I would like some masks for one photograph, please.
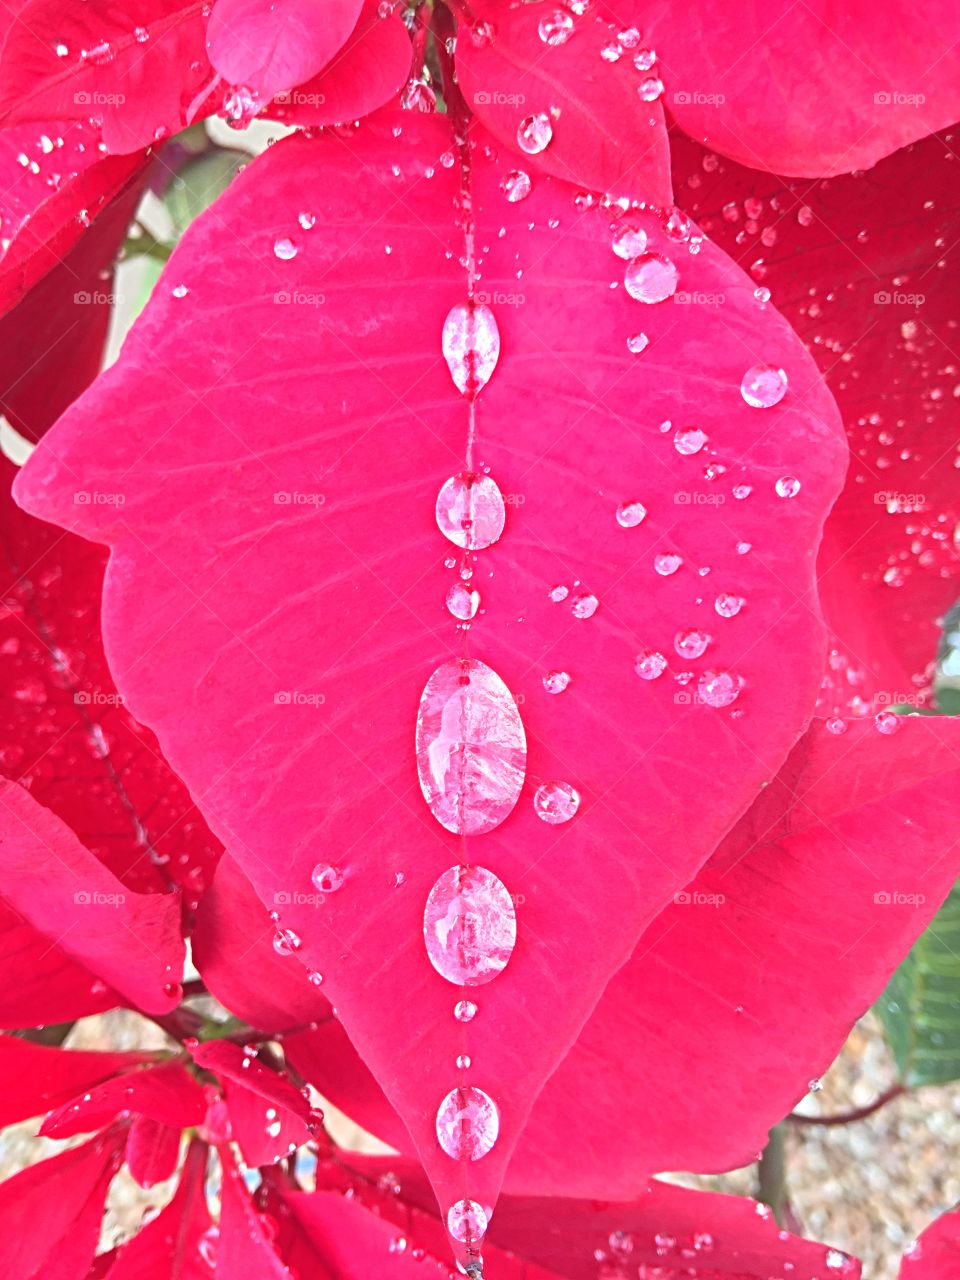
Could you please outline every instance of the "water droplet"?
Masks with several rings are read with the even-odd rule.
[[[471,1064],[471,1059],[468,1055],[462,1054],[457,1056],[456,1061],[456,1067],[461,1070],[466,1070],[470,1068]]]
[[[659,678],[667,667],[667,660],[661,652],[654,650],[644,650],[635,657],[635,671],[642,680],[650,681]]]
[[[298,222],[302,229],[307,230],[312,229],[316,223],[316,215],[311,212],[304,211],[299,213],[298,218]]]
[[[574,24],[572,16],[567,11],[556,9],[540,19],[538,30],[541,41],[549,46],[557,46],[565,44],[570,38],[574,31]]]
[[[472,400],[488,382],[498,362],[500,351],[500,336],[495,314],[486,305],[470,302],[453,306],[444,321],[441,341],[442,351],[454,383],[460,392]]]
[[[543,679],[543,685],[546,691],[551,694],[558,694],[563,692],[569,685],[571,677],[567,672],[558,670],[547,672]]]
[[[803,205],[797,210],[796,218],[799,224],[805,227],[812,224],[814,217],[813,211],[809,206]]]
[[[569,594],[569,590],[566,586],[561,584],[553,587],[548,594],[548,598],[555,603],[559,603],[565,600]]]
[[[718,615],[725,618],[730,618],[739,614],[744,603],[744,599],[736,595],[722,592],[714,601],[715,610]]]
[[[451,1206],[446,1215],[447,1228],[452,1238],[462,1243],[470,1244],[481,1241],[488,1227],[488,1217],[482,1206],[473,1200],[462,1199]]]
[[[505,522],[505,504],[499,487],[490,476],[464,472],[450,478],[441,486],[436,505],[436,519],[441,532],[456,545],[473,550],[483,549],[495,543],[502,534]]]
[[[506,174],[501,183],[501,188],[509,202],[517,202],[527,197],[531,190],[531,180],[528,174],[521,170],[512,170]]]
[[[664,91],[664,86],[662,80],[658,77],[647,77],[641,83],[638,90],[639,95],[644,102],[652,102],[658,100],[662,95]]]
[[[648,48],[641,48],[636,51],[633,59],[635,67],[642,72],[646,72],[652,69],[657,60],[655,51]]]
[[[645,253],[648,238],[645,231],[634,224],[628,223],[620,227],[614,235],[612,243],[613,252],[619,257],[626,260],[634,259]]]
[[[601,48],[600,55],[603,60],[608,63],[616,63],[622,56],[623,51],[620,45],[615,42],[610,42]]]
[[[430,891],[425,908],[423,929],[427,954],[435,970],[448,981],[459,986],[477,986],[487,983],[500,974],[508,963],[516,942],[516,920],[513,902],[502,881],[486,868],[457,866],[451,868],[438,878]]]
[[[344,883],[344,874],[340,868],[329,864],[318,863],[311,873],[311,882],[320,893],[329,894],[338,891]]]
[[[678,272],[674,263],[669,259],[656,254],[646,254],[631,261],[625,272],[624,282],[627,293],[633,298],[647,304],[659,303],[674,295],[678,282]]]
[[[826,720],[825,726],[826,730],[831,733],[838,736],[846,732],[847,728],[847,724],[845,720],[839,717],[832,717]]]
[[[275,241],[273,248],[274,253],[277,258],[283,261],[287,261],[291,260],[297,256],[298,250],[292,241],[288,238],[281,238]]]
[[[703,674],[698,682],[697,693],[700,701],[715,708],[723,708],[733,703],[740,694],[741,684],[739,677],[725,671],[708,671]]]
[[[700,451],[707,442],[708,437],[700,427],[685,427],[677,430],[674,436],[674,447],[678,453],[685,456],[692,455]]]
[[[801,490],[801,484],[800,480],[792,476],[786,476],[778,479],[775,485],[775,490],[778,495],[783,498],[792,498]]]
[[[188,287],[183,284],[179,284],[172,289],[172,295],[176,298],[181,299],[188,294]]]
[[[752,492],[752,486],[745,484],[741,484],[734,487],[732,491],[735,499],[739,500],[743,500],[750,496]]]
[[[507,685],[489,666],[475,659],[450,660],[434,670],[421,695],[416,732],[416,756],[421,789],[434,817],[449,832],[474,834],[491,830],[505,820],[516,804],[524,780],[526,765],[526,737],[517,705]]]
[[[480,593],[475,589],[471,589],[461,582],[454,582],[449,588],[446,594],[446,606],[449,612],[457,619],[467,621],[475,617],[480,605]]]
[[[783,400],[787,387],[787,376],[783,369],[763,364],[757,364],[750,368],[743,376],[741,383],[741,394],[745,402],[752,407],[771,407]]]
[[[307,970],[307,977],[311,984],[318,987],[322,985],[324,980],[322,974],[315,970]]]
[[[472,1021],[477,1012],[477,1006],[474,1002],[467,1000],[459,1000],[454,1008],[454,1016],[457,1021],[464,1023]]]
[[[599,606],[599,602],[596,596],[589,594],[581,594],[574,598],[571,603],[571,611],[574,617],[581,619],[589,619],[595,614]]]
[[[876,728],[882,733],[886,735],[891,735],[898,731],[900,718],[893,711],[883,711],[876,715],[874,721]]]
[[[570,784],[560,781],[553,781],[542,784],[537,790],[534,797],[534,806],[536,814],[545,822],[552,825],[564,823],[572,819],[579,809],[581,798],[579,792]]]
[[[688,659],[695,659],[701,657],[709,645],[710,637],[707,633],[697,630],[681,630],[675,635],[674,646],[679,655]]]
[[[616,510],[616,518],[619,525],[624,528],[635,528],[646,518],[647,511],[644,505],[636,500],[628,500],[619,504]]]
[[[280,1120],[276,1119],[267,1124],[266,1129],[267,1136],[276,1137],[280,1134],[282,1125]]]
[[[649,338],[643,331],[629,336],[627,340],[627,346],[629,351],[634,354],[640,354],[649,344]]]
[[[278,929],[273,940],[274,949],[278,955],[289,956],[301,948],[302,942],[298,935],[291,929]]]
[[[549,114],[540,112],[525,117],[517,128],[517,142],[522,151],[528,154],[535,155],[544,151],[551,141],[553,136],[553,129]]]
[[[484,1091],[473,1086],[465,1086],[451,1091],[439,1105],[436,1120],[436,1131],[439,1144],[445,1153],[453,1159],[463,1161],[476,1161],[488,1153],[494,1146],[499,1135],[499,1114],[495,1102]]]
[[[658,553],[654,558],[654,568],[657,573],[662,576],[669,576],[677,572],[683,563],[683,559],[679,554],[673,553]]]

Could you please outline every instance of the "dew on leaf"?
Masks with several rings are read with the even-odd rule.
[[[654,568],[657,573],[662,576],[670,576],[678,571],[683,563],[683,559],[678,553],[658,553],[654,558]]]
[[[566,671],[556,670],[552,670],[544,675],[542,683],[547,693],[555,695],[564,692],[569,685],[571,677]]]
[[[801,484],[800,480],[792,476],[779,477],[775,484],[775,490],[778,496],[785,498],[791,498],[797,495],[801,488]]]
[[[674,447],[679,454],[686,456],[695,454],[702,450],[707,441],[707,435],[701,428],[692,426],[678,429],[674,435]]]
[[[488,1223],[487,1214],[481,1205],[474,1200],[463,1199],[450,1206],[446,1216],[447,1228],[451,1237],[459,1242],[469,1244],[481,1241],[486,1232]]]
[[[546,112],[539,112],[523,118],[517,130],[517,143],[521,150],[530,155],[535,155],[543,152],[550,143],[553,136],[553,128],[550,117]]]
[[[454,1007],[454,1016],[457,1021],[464,1023],[472,1021],[477,1012],[477,1005],[473,1002],[469,1000],[459,1000]]]
[[[317,863],[311,873],[311,882],[318,892],[328,894],[338,891],[344,883],[344,874],[339,867],[325,863]]]
[[[572,16],[564,10],[556,9],[540,18],[538,29],[538,33],[542,42],[551,47],[565,44],[570,38],[574,31],[574,24]]]
[[[645,253],[647,245],[647,234],[643,229],[631,223],[627,223],[619,228],[615,233],[612,242],[613,252],[619,257],[629,261]]]
[[[527,197],[531,190],[531,180],[528,174],[521,170],[512,170],[505,175],[501,183],[501,188],[509,202],[517,202]]]
[[[465,1086],[450,1091],[439,1105],[436,1118],[437,1139],[443,1151],[451,1158],[460,1161],[475,1161],[486,1155],[494,1146],[499,1135],[499,1112],[492,1098],[482,1090],[474,1086]]]
[[[627,293],[633,298],[646,304],[660,303],[673,296],[676,291],[679,276],[675,264],[668,258],[655,254],[645,254],[631,261],[626,269],[624,283]]]
[[[483,549],[495,543],[502,534],[505,522],[505,504],[499,487],[490,476],[464,472],[447,479],[441,488],[436,505],[437,524],[444,536],[458,546],[473,550]]]
[[[461,582],[454,582],[448,589],[445,602],[448,610],[454,618],[464,621],[468,621],[475,617],[480,605],[480,593],[475,589],[471,589]]]
[[[753,408],[766,408],[774,406],[783,399],[787,388],[787,376],[783,369],[764,364],[756,364],[746,371],[741,382],[741,395],[745,402]]]
[[[726,671],[708,671],[701,676],[697,688],[698,699],[707,705],[717,708],[723,708],[732,704],[740,694],[741,684],[739,677]]]
[[[665,656],[659,651],[648,649],[638,654],[635,659],[634,665],[637,675],[646,682],[659,678],[668,666]]]
[[[441,337],[441,348],[453,381],[458,390],[470,399],[476,396],[488,382],[497,364],[500,353],[500,338],[498,325],[493,311],[487,305],[469,302],[454,305],[445,319]]]
[[[534,808],[537,816],[550,825],[557,825],[571,820],[578,811],[581,799],[579,792],[571,784],[560,781],[551,781],[541,785],[537,790],[534,797]]]
[[[502,881],[486,868],[454,866],[439,877],[430,891],[424,913],[423,932],[428,957],[435,970],[448,981],[459,986],[477,986],[491,981],[501,973],[508,963],[516,942],[516,920],[514,904]]]
[[[616,521],[622,528],[635,528],[646,518],[647,511],[644,505],[636,500],[620,502],[616,510]]]

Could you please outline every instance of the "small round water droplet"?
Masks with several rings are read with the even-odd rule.
[[[477,1012],[477,1006],[474,1002],[467,1000],[459,1000],[454,1008],[454,1016],[457,1021],[464,1023],[472,1021]]]
[[[482,1090],[473,1086],[467,1086],[450,1091],[439,1105],[436,1120],[436,1131],[439,1144],[445,1153],[453,1159],[463,1161],[475,1161],[486,1155],[494,1146],[499,1135],[499,1113],[493,1099]]]
[[[307,977],[311,984],[318,987],[322,985],[324,980],[322,974],[315,970],[307,970]]]
[[[753,490],[751,485],[745,484],[741,484],[734,487],[732,491],[735,499],[739,500],[743,500],[750,496]]]
[[[838,736],[846,732],[847,728],[847,722],[840,717],[832,717],[826,720],[825,726],[826,730],[831,733]]]
[[[464,1199],[452,1205],[446,1215],[447,1228],[452,1238],[462,1243],[471,1244],[481,1241],[488,1227],[488,1217],[482,1206],[474,1200]]]
[[[427,954],[435,970],[448,981],[459,986],[485,984],[500,974],[508,963],[516,942],[516,917],[513,902],[501,880],[486,868],[457,866],[451,868],[438,878],[431,890],[425,908],[423,928]]]
[[[619,43],[614,42],[610,42],[601,48],[600,55],[603,60],[608,63],[616,63],[622,56],[623,51]]]
[[[667,668],[667,660],[661,652],[647,649],[638,654],[635,659],[635,671],[642,680],[650,681],[659,678]]]
[[[882,733],[886,735],[890,735],[898,731],[900,718],[892,711],[879,712],[875,717],[874,722],[877,729]]]
[[[311,872],[311,882],[320,893],[329,894],[338,891],[344,883],[344,874],[340,868],[330,864],[318,863]]]
[[[708,671],[701,676],[697,688],[699,701],[716,708],[723,708],[732,704],[739,696],[741,685],[739,677],[724,671]]]
[[[688,659],[695,659],[701,657],[709,645],[711,636],[702,631],[693,629],[691,630],[682,630],[677,633],[674,640],[674,647],[679,655]]]
[[[471,1059],[468,1055],[462,1054],[457,1056],[456,1063],[457,1068],[463,1070],[469,1069],[471,1065]]]
[[[302,942],[298,935],[291,929],[278,929],[273,940],[274,949],[280,956],[289,956],[301,948]]]
[[[787,376],[783,369],[763,364],[757,364],[750,368],[743,376],[741,383],[741,394],[745,402],[752,407],[763,408],[771,407],[783,400],[787,387]]]
[[[471,589],[461,582],[454,582],[449,588],[446,594],[446,606],[449,612],[457,619],[467,621],[475,617],[480,605],[480,593],[475,589]]]
[[[572,16],[566,11],[557,9],[552,11],[540,19],[538,33],[541,41],[551,47],[565,44],[570,38],[574,31],[574,24]]]
[[[722,593],[714,600],[714,607],[717,614],[725,618],[730,618],[735,616],[741,611],[744,601],[742,597],[727,593]]]
[[[657,573],[662,576],[669,576],[677,572],[683,564],[683,559],[679,554],[673,553],[658,553],[654,558],[654,568]]]
[[[298,250],[295,244],[288,238],[281,238],[275,241],[273,248],[274,253],[277,258],[283,261],[287,261],[291,260],[297,256]]]
[[[527,197],[531,190],[531,180],[528,174],[521,170],[512,170],[506,174],[501,183],[501,188],[509,202],[517,202]]]
[[[596,596],[589,594],[581,594],[574,598],[571,604],[571,611],[574,617],[581,619],[589,619],[595,614],[599,606],[599,602]]]
[[[187,286],[183,284],[179,284],[172,289],[172,295],[176,298],[181,299],[187,295],[189,291]]]
[[[619,257],[626,260],[634,259],[645,253],[647,245],[647,234],[643,229],[631,223],[627,223],[618,228],[614,235],[612,243],[613,252]]]
[[[629,351],[634,354],[638,354],[645,350],[649,344],[649,338],[644,332],[639,332],[629,336],[627,340],[627,346]]]
[[[691,426],[678,429],[675,433],[673,442],[676,450],[679,454],[686,456],[695,454],[701,450],[707,442],[708,437],[701,428]]]
[[[778,495],[783,498],[792,498],[801,490],[801,484],[800,480],[792,476],[786,476],[778,479],[775,485],[775,490]]]
[[[560,781],[552,781],[540,785],[534,797],[534,806],[536,814],[545,822],[552,825],[564,823],[572,819],[578,811],[581,798],[579,792],[570,784]]]
[[[566,671],[554,670],[545,674],[542,681],[545,690],[550,694],[558,694],[563,692],[569,685],[571,677]]]
[[[436,519],[441,532],[456,545],[473,550],[483,549],[495,543],[502,534],[505,522],[505,505],[500,489],[494,480],[488,476],[465,472],[449,478],[440,489],[436,506]]]
[[[639,95],[644,102],[652,102],[658,100],[662,95],[664,91],[664,86],[662,80],[658,77],[652,76],[644,79],[641,83],[638,90]]]
[[[564,585],[560,584],[553,587],[548,593],[548,598],[555,603],[559,603],[565,600],[569,594],[569,589]]]
[[[298,218],[299,225],[305,230],[311,229],[315,226],[316,220],[316,215],[311,212],[304,211],[299,213]]]
[[[619,525],[624,528],[635,528],[646,518],[647,511],[644,505],[636,500],[629,500],[619,504],[616,510],[616,518]]]
[[[553,136],[553,129],[549,114],[540,112],[525,117],[517,128],[517,142],[522,151],[528,154],[535,155],[544,151],[551,141]]]
[[[678,272],[674,263],[669,259],[656,254],[647,254],[632,260],[625,271],[624,284],[627,292],[632,298],[647,304],[656,304],[664,301],[676,292],[678,281]]]
[[[656,63],[656,52],[648,48],[640,48],[635,52],[633,60],[635,66],[639,71],[644,72],[650,71]]]
[[[813,211],[809,206],[803,205],[797,210],[796,218],[799,224],[805,227],[811,225],[814,219]]]

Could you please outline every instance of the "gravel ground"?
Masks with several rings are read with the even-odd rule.
[[[869,1118],[840,1126],[789,1126],[787,1180],[791,1204],[805,1234],[862,1258],[866,1280],[895,1280],[901,1254],[928,1222],[960,1201],[960,1085],[927,1088],[895,1099]],[[832,1115],[868,1104],[895,1082],[894,1066],[875,1019],[869,1016],[856,1026],[841,1054],[823,1080],[823,1088],[806,1099],[801,1109],[808,1114]],[[92,1049],[160,1048],[166,1042],[162,1032],[134,1014],[113,1013],[78,1024],[67,1042],[70,1047]],[[123,1173],[112,1185],[102,1240],[109,1248],[136,1230],[144,1214],[163,1206],[173,1193],[173,1182],[143,1191]],[[36,1122],[9,1127],[0,1137],[0,1176],[4,1177],[71,1144],[35,1138]],[[740,1194],[757,1194],[757,1166],[753,1165],[719,1176],[672,1175],[671,1181]],[[363,1148],[380,1147],[330,1111],[338,1139]]]

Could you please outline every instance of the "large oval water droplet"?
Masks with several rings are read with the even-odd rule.
[[[436,881],[428,896],[424,916],[424,940],[430,962],[440,975],[457,986],[479,986],[491,981],[506,968],[516,942],[516,921],[514,904],[502,881],[486,868],[457,866],[449,869]]]
[[[483,549],[495,543],[502,534],[505,522],[505,503],[499,487],[491,477],[467,472],[448,478],[441,488],[436,502],[436,519],[441,532],[457,546],[473,550]]]
[[[499,1135],[499,1114],[495,1103],[485,1092],[473,1086],[465,1086],[451,1091],[440,1104],[436,1119],[436,1131],[439,1144],[446,1154],[455,1160],[476,1161],[488,1153],[494,1146]]]
[[[783,369],[763,364],[757,364],[749,369],[743,376],[741,384],[741,394],[745,402],[752,407],[771,407],[783,400],[787,387],[787,377]]]
[[[446,1216],[447,1228],[452,1238],[460,1242],[469,1244],[479,1242],[485,1234],[488,1226],[488,1215],[481,1205],[474,1200],[463,1199],[451,1205]]]
[[[539,112],[524,118],[518,127],[517,134],[517,143],[521,149],[528,154],[537,154],[543,151],[551,141],[554,134],[550,117],[546,112]]]
[[[670,259],[654,254],[647,254],[632,260],[626,270],[624,280],[626,291],[632,298],[648,304],[659,303],[672,296],[676,291],[679,276],[676,266]]]
[[[500,352],[500,335],[495,315],[489,307],[483,304],[469,302],[452,306],[444,322],[441,339],[442,351],[457,389],[469,398],[475,397],[489,380],[497,364]]]
[[[421,696],[416,733],[416,756],[421,789],[435,819],[450,832],[472,834],[487,832],[502,823],[516,805],[525,776],[527,751],[525,732],[515,700],[503,680],[487,665],[473,658],[446,661],[431,675]]]

